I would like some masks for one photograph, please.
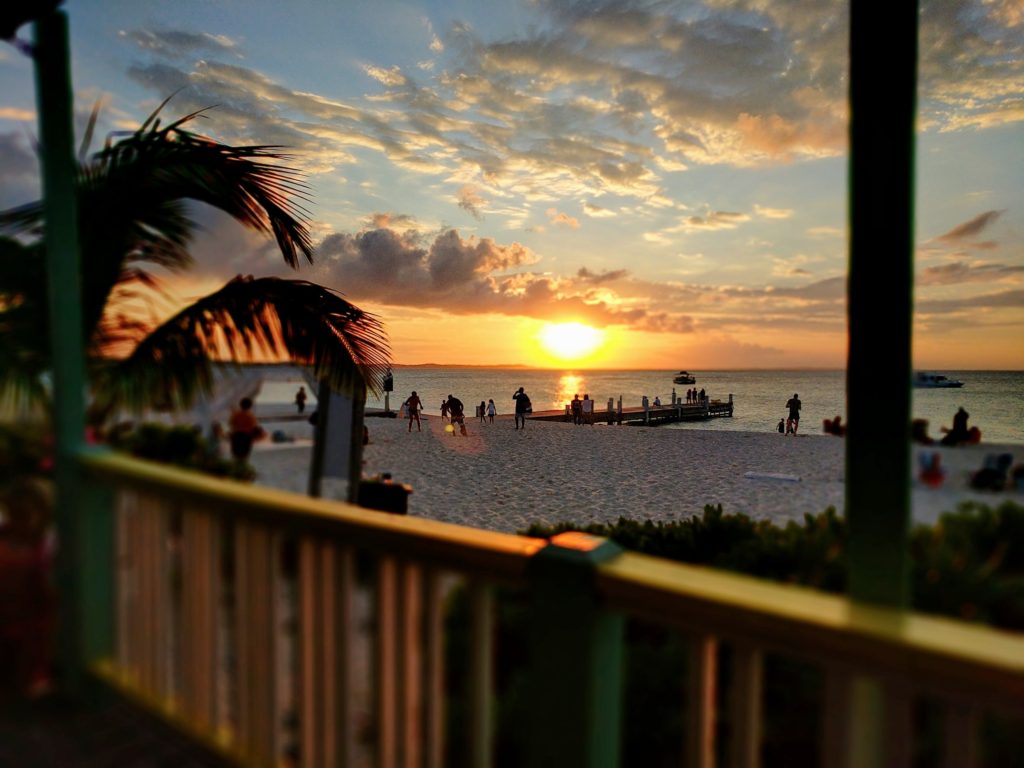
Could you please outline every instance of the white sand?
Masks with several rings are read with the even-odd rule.
[[[495,530],[518,531],[535,522],[614,522],[621,516],[670,522],[701,514],[705,504],[721,504],[726,513],[742,513],[783,523],[833,506],[842,511],[844,488],[844,439],[815,433],[789,437],[780,434],[616,426],[579,427],[561,423],[529,422],[525,431],[515,431],[510,417],[499,417],[493,425],[467,419],[468,437],[449,435],[438,416],[423,420],[423,431],[408,433],[405,420],[367,418],[371,441],[364,453],[366,475],[390,472],[394,480],[413,486],[409,514]],[[913,516],[916,522],[934,522],[941,512],[953,510],[960,500],[971,498],[995,505],[1005,498],[1024,504],[1024,493],[1006,491],[998,493],[971,491],[967,485],[971,472],[981,467],[987,453],[1010,452],[1015,464],[1024,462],[1024,446],[981,445],[963,448],[937,448],[948,473],[942,488],[931,489],[914,482],[912,492]],[[301,439],[279,447],[264,441],[251,457],[260,483],[305,493],[313,430],[305,422],[263,423],[268,430],[281,428]],[[328,484],[324,495],[341,497],[340,485]]]

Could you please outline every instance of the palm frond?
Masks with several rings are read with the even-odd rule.
[[[335,390],[351,392],[363,386],[378,394],[389,362],[390,351],[382,324],[376,317],[357,308],[334,291],[308,281],[239,277],[188,307],[152,331],[125,359],[104,361],[94,380],[95,397],[106,407],[136,410],[158,403],[186,409],[199,394],[209,393],[213,382],[212,361],[220,359],[244,362],[287,358],[298,364],[311,365],[317,378],[326,379]]]

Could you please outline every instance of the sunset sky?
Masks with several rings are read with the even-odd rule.
[[[98,99],[103,103],[98,136],[137,126],[165,97],[167,119],[212,106],[194,129],[226,142],[285,145],[308,178],[318,260],[293,276],[325,283],[385,320],[397,363],[562,365],[577,350],[576,367],[703,368],[844,367],[846,355],[845,275],[846,271],[847,4],[753,0],[690,2],[595,2],[447,0],[436,2],[279,2],[219,0],[67,0],[79,130]],[[915,365],[926,368],[1024,368],[1024,4],[1021,0],[921,1]],[[26,202],[38,196],[33,78],[30,60],[6,43],[0,49],[0,208]],[[176,295],[194,299],[237,274],[286,275],[274,246],[211,210],[198,208],[197,268],[175,282]],[[549,327],[574,322],[576,333]]]

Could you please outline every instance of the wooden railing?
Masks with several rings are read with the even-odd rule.
[[[620,764],[625,620],[647,622],[676,631],[689,649],[680,702],[685,717],[680,765],[761,765],[766,655],[779,654],[816,665],[824,674],[820,733],[806,736],[820,747],[822,765],[909,765],[912,752],[911,704],[924,695],[946,706],[944,765],[979,766],[979,723],[986,712],[1024,718],[1024,638],[979,626],[854,604],[840,597],[627,553],[600,539],[570,534],[549,542],[382,513],[213,478],[110,454],[82,458],[89,484],[112,490],[114,517],[83,521],[94,537],[112,536],[111,564],[91,557],[86,620],[94,674],[240,764],[324,766],[486,766],[495,764],[496,666],[511,656],[526,658],[527,727],[521,735],[525,765],[608,766]],[[508,594],[526,607],[526,648],[496,644],[498,601]],[[461,632],[462,655],[452,654],[452,632]],[[718,668],[727,648],[729,675]]]

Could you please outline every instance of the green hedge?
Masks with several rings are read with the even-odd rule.
[[[782,525],[745,516],[724,514],[720,506],[706,506],[703,515],[677,522],[636,521],[624,518],[613,524],[533,526],[522,533],[545,538],[571,529],[611,538],[626,549],[693,564],[706,565],[841,594],[846,585],[846,521],[833,509]],[[1024,507],[1007,501],[996,507],[967,503],[932,526],[916,526],[911,533],[913,607],[917,610],[990,623],[1006,629],[1024,630]],[[626,624],[625,678],[622,765],[658,768],[683,764],[687,663],[686,638],[657,624],[631,619]],[[781,655],[766,655],[762,763],[765,767],[820,766],[819,741],[824,681],[820,667]],[[524,765],[523,736],[528,725],[528,703],[525,698],[527,615],[525,596],[517,590],[499,589],[497,605],[496,732],[495,759],[498,767]],[[466,765],[464,692],[466,679],[468,613],[463,592],[454,593],[448,623],[446,651],[449,699],[448,766]],[[935,700],[923,699],[914,706],[914,767],[939,765],[942,739],[942,708]],[[1012,765],[1024,751],[1021,724],[990,717],[983,720],[983,766]],[[721,751],[717,762],[724,764],[731,725],[727,702],[719,702],[717,726]],[[727,690],[732,671],[731,648],[725,643],[720,653],[719,690]]]

